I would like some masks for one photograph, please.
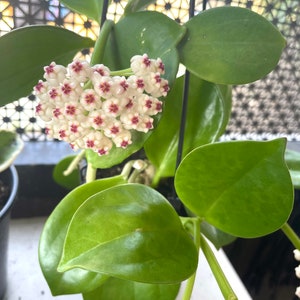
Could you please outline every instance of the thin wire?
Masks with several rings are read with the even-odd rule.
[[[176,168],[178,167],[182,159],[183,153],[184,137],[185,133],[186,121],[187,117],[188,99],[189,91],[190,73],[187,69],[185,73],[182,101],[182,107],[181,118],[179,136],[177,153]],[[194,16],[195,6],[195,2],[196,1],[192,0],[190,1],[189,12],[189,18],[191,18]]]
[[[106,20],[107,18],[107,13],[109,4],[109,0],[104,0],[102,10],[100,22],[100,27],[102,27],[102,26]]]
[[[187,69],[185,72],[184,83],[182,98],[182,108],[180,125],[179,134],[178,146],[177,148],[176,169],[177,169],[182,159],[183,153],[184,139],[185,131],[187,116],[188,103],[189,89],[190,77],[190,73]],[[173,184],[172,199],[171,204],[172,202],[172,204],[180,215],[187,215],[184,207],[177,195],[174,185]],[[196,1],[192,0],[190,1],[189,10],[189,18],[192,18],[194,16],[195,6],[195,2]]]

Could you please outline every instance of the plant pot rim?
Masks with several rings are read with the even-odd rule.
[[[18,187],[18,180],[19,182],[17,171],[15,166],[13,165],[12,165],[6,170],[2,172],[10,172],[11,176],[11,180],[13,183],[11,187],[11,189],[9,197],[6,203],[2,209],[0,211],[0,219],[4,218],[9,212],[12,206],[17,193]]]

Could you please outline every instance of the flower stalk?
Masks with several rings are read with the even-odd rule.
[[[281,229],[283,232],[291,242],[296,249],[300,250],[300,239],[299,237],[287,222],[286,223],[285,222],[281,228]]]
[[[214,254],[209,245],[203,236],[200,236],[201,244],[201,248],[208,262],[216,280],[224,297],[224,299],[232,300],[236,300],[238,299],[233,290],[225,275],[216,258]]]
[[[189,218],[185,225],[185,228],[189,230],[187,231],[192,231],[190,230],[189,229],[190,225],[192,225],[190,229],[192,229],[193,232],[192,232],[194,239],[194,243],[198,252],[199,252],[200,247],[201,243],[200,236],[201,236],[200,229],[200,218]],[[192,294],[196,277],[196,272],[187,280],[186,284],[182,300],[187,300],[191,299]]]

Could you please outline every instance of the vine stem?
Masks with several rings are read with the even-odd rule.
[[[196,248],[199,254],[200,244],[200,235],[201,237],[200,230],[200,218],[189,218],[188,222],[192,222],[193,228],[192,227],[193,233],[194,241]],[[182,300],[190,300],[193,290],[196,277],[196,272],[187,280],[186,284]]]
[[[96,175],[97,169],[93,167],[91,163],[87,163],[86,179],[86,183],[88,183],[94,181],[96,179]]]
[[[201,248],[211,269],[222,293],[224,297],[224,299],[232,300],[236,300],[238,299],[233,290],[217,260],[212,250],[207,242],[203,236],[200,236],[201,244]]]
[[[82,151],[78,154],[77,154],[68,167],[63,173],[64,176],[67,176],[71,174],[77,167],[80,161],[81,161],[85,154],[85,150]]]
[[[300,239],[299,237],[287,222],[281,227],[281,229],[283,232],[291,242],[296,249],[300,250]]]
[[[95,44],[93,53],[91,57],[91,65],[94,65],[102,61],[103,60],[104,52],[106,46],[107,40],[112,29],[114,25],[114,22],[111,20],[106,19],[103,25],[100,30],[99,36],[97,39]]]

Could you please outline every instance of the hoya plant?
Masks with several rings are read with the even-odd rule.
[[[145,10],[152,1],[129,0],[119,21],[114,22],[105,18],[109,0],[62,0],[62,5],[99,23],[99,34],[96,41],[62,28],[44,25],[29,26],[14,30],[0,38],[0,69],[8,71],[0,73],[0,102],[4,105],[33,91],[37,98],[36,115],[45,121],[46,132],[50,137],[68,142],[77,154],[59,163],[55,172],[55,179],[71,190],[61,201],[49,217],[42,232],[39,248],[39,257],[41,268],[53,295],[81,293],[85,300],[94,299],[175,299],[182,281],[188,280],[182,299],[190,299],[197,269],[199,251],[203,251],[226,299],[236,299],[234,288],[230,286],[215,258],[207,241],[208,239],[218,248],[237,237],[251,238],[263,236],[281,229],[299,250],[300,241],[287,222],[293,206],[293,183],[299,185],[298,168],[294,162],[295,153],[286,153],[286,138],[267,141],[220,141],[229,120],[231,109],[231,86],[253,82],[263,77],[275,68],[286,43],[280,32],[266,19],[250,10],[236,7],[222,7],[210,9],[193,16],[184,24],[179,24],[162,13]],[[70,180],[82,159],[87,163],[86,177],[80,185]],[[120,173],[106,178],[97,179],[97,171],[121,165],[123,169]],[[78,59],[77,52],[87,48],[93,49],[90,60]],[[170,204],[170,194],[181,206],[180,212]],[[160,187],[168,179],[168,192],[164,193]],[[290,162],[293,173],[288,169],[286,159]],[[191,0],[191,12],[194,4]]]

